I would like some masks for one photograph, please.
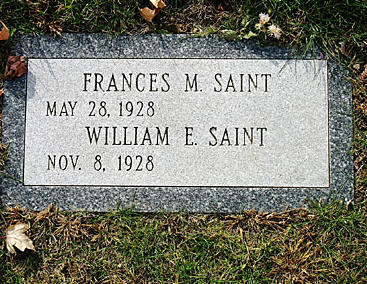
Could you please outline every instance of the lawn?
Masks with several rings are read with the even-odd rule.
[[[162,283],[262,282],[313,283],[336,282],[344,283],[367,282],[367,171],[366,167],[367,135],[367,1],[318,0],[310,1],[291,0],[205,1],[166,1],[167,7],[150,23],[142,19],[138,9],[149,5],[148,1],[116,0],[0,0],[0,18],[11,31],[11,40],[0,42],[2,71],[18,35],[33,33],[58,35],[63,32],[100,32],[112,34],[188,33],[198,37],[216,33],[230,40],[244,40],[251,37],[262,45],[293,46],[303,53],[319,47],[331,58],[338,60],[349,72],[348,80],[353,83],[354,121],[354,142],[352,152],[355,162],[355,204],[344,204],[337,200],[329,204],[310,203],[310,208],[277,213],[268,213],[251,211],[230,215],[168,213],[144,214],[126,210],[105,213],[61,212],[51,206],[40,213],[18,208],[9,208],[0,212],[0,237],[4,235],[7,227],[20,221],[28,223],[30,227],[28,233],[36,248],[36,252],[28,251],[12,256],[6,251],[4,239],[0,239],[0,283],[48,283],[52,282],[83,283],[89,282],[108,283]],[[255,27],[261,13],[269,13],[272,23],[282,28],[281,37],[277,39]],[[0,145],[0,173],[6,172],[7,145]],[[0,77],[0,91],[3,85],[3,77]]]

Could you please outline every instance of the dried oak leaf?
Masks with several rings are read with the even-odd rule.
[[[29,249],[35,251],[32,240],[27,236],[25,235],[25,231],[29,230],[29,225],[24,223],[19,223],[15,225],[13,225],[8,227],[6,231],[6,246],[9,252],[15,254],[16,254],[16,250],[15,250],[14,246],[18,248],[22,252],[26,250],[24,249]]]
[[[20,77],[27,72],[26,62],[25,61],[25,57],[23,56],[10,56],[9,55],[7,64],[6,66],[4,78],[7,80],[11,80],[15,78],[16,77]]]
[[[150,0],[151,3],[154,8],[155,9],[151,9],[147,7],[140,9],[139,10],[140,13],[142,17],[146,20],[150,22],[152,22],[155,16],[159,14],[162,9],[166,7],[166,4],[161,0]]]
[[[1,31],[0,32],[0,40],[8,40],[10,36],[10,34],[9,30],[4,23],[0,20],[0,24],[1,23],[3,27]]]
[[[166,4],[161,0],[150,0],[151,3],[155,8],[162,9],[166,7]]]
[[[152,22],[154,18],[158,13],[157,14],[156,9],[153,10],[147,7],[144,7],[146,8],[139,9],[139,11],[142,17],[146,20],[150,22]]]

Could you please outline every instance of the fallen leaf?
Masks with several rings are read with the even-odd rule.
[[[141,9],[139,9],[141,16],[146,20],[150,22],[152,22],[154,18],[158,13],[157,14],[156,9],[153,10],[147,7]]]
[[[162,9],[166,7],[166,4],[161,0],[150,0],[151,3],[155,8]]]
[[[8,59],[7,66],[6,64],[4,79],[8,80],[12,80],[16,77],[20,77],[27,72],[26,61],[24,56],[9,56]]]
[[[8,40],[10,36],[9,30],[4,23],[0,20],[1,25],[2,23],[3,28],[0,32],[0,40]]]
[[[139,10],[140,13],[142,17],[146,20],[150,22],[152,22],[155,16],[159,14],[162,9],[166,7],[166,4],[161,0],[150,0],[151,3],[154,8],[155,9],[151,9],[147,7],[140,9]]]
[[[11,226],[10,225],[6,231],[6,246],[9,252],[15,254],[16,254],[16,250],[15,250],[14,246],[18,248],[22,252],[26,250],[24,249],[29,249],[35,251],[32,240],[27,236],[25,235],[25,231],[29,230],[29,225],[24,223],[20,223]]]

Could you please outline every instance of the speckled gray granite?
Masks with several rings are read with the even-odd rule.
[[[346,201],[352,200],[354,188],[353,157],[350,153],[353,133],[351,85],[345,78],[346,73],[334,62],[328,61],[329,122],[330,160],[330,188],[255,188],[245,187],[241,188],[219,187],[112,187],[58,186],[23,186],[24,140],[26,89],[26,77],[6,83],[3,104],[3,143],[8,144],[10,149],[10,155],[6,171],[11,178],[1,178],[0,194],[3,205],[20,205],[36,210],[41,210],[50,203],[58,205],[61,210],[82,210],[105,211],[121,208],[132,207],[137,211],[151,212],[158,211],[221,212],[225,213],[254,208],[263,211],[278,211],[305,206],[308,200],[322,200],[326,201],[336,198]],[[215,37],[195,38],[183,35],[155,35],[111,37],[107,35],[90,34],[86,35],[67,34],[57,38],[47,36],[37,37],[30,36],[19,39],[14,51],[17,55],[24,55],[29,58],[237,58],[260,59],[295,59],[299,58],[292,50],[273,47],[261,47],[255,41],[231,42]],[[310,55],[305,57],[320,59],[323,55],[319,54],[314,57]]]

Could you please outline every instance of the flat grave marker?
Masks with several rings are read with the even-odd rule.
[[[277,211],[304,206],[308,199],[325,200],[335,197],[350,201],[353,197],[353,158],[350,154],[352,134],[351,86],[344,78],[343,71],[335,63],[316,57],[296,58],[289,50],[273,47],[261,48],[254,42],[229,42],[216,37],[196,39],[184,36],[121,36],[113,39],[103,35],[66,35],[62,38],[27,37],[18,43],[15,52],[28,58],[28,73],[26,77],[6,84],[4,103],[3,142],[10,145],[10,158],[7,172],[13,177],[2,179],[1,198],[8,205],[18,204],[38,210],[50,203],[54,203],[64,210],[89,210],[102,211],[131,206],[138,211],[236,212],[252,208],[268,211]]]

